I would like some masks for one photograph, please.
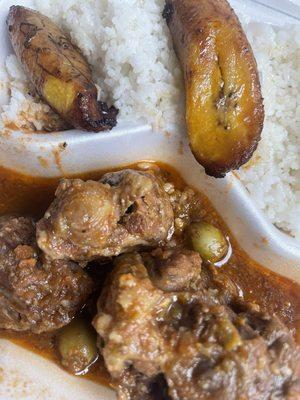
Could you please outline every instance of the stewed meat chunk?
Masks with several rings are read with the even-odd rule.
[[[300,394],[299,390],[300,370],[300,351],[287,328],[276,317],[272,317],[262,312],[258,307],[235,297],[234,286],[219,278],[218,274],[203,268],[200,274],[200,260],[196,261],[194,252],[180,254],[176,249],[183,270],[190,271],[197,265],[199,280],[195,279],[195,275],[188,273],[189,279],[185,280],[184,285],[174,286],[175,279],[172,273],[172,285],[156,284],[155,267],[159,267],[160,283],[165,273],[169,275],[170,267],[174,262],[174,252],[162,254],[142,255],[136,253],[119,256],[115,261],[115,266],[98,301],[98,314],[94,320],[94,325],[100,337],[99,343],[106,365],[114,380],[120,400],[162,399],[185,400],[220,399],[224,400],[249,399],[263,400],[268,399],[298,399]],[[226,292],[231,292],[231,296],[222,294],[222,281]],[[159,387],[160,398],[154,389]],[[178,275],[178,283],[182,282],[182,278]]]
[[[165,250],[158,248],[150,254],[143,254],[143,259],[148,269],[148,271],[154,285],[160,289],[168,292],[185,290],[194,285],[196,285],[200,277],[201,267],[202,261],[198,253],[187,249],[181,248],[169,249]]]
[[[32,219],[23,217],[18,218],[12,217],[0,217],[0,328],[38,333],[55,330],[69,323],[75,314],[82,307],[92,290],[92,283],[89,277],[77,264],[67,261],[49,261],[40,253],[35,240],[35,225]]]
[[[102,183],[107,184],[114,188],[118,195],[121,218],[119,222],[129,235],[125,240],[125,247],[131,247],[136,243],[154,246],[159,242],[166,239],[173,232],[174,217],[173,210],[168,196],[163,187],[163,183],[160,177],[149,172],[126,169],[118,172],[110,173],[104,175],[101,180]],[[115,241],[118,241],[118,236],[124,236],[120,232],[115,235]]]
[[[148,377],[132,368],[128,368],[128,369],[122,376],[116,387],[116,389],[118,400],[173,400],[169,396],[167,392],[167,386],[163,374],[153,377]]]
[[[124,171],[105,174],[100,182],[76,180],[63,180],[58,187],[55,200],[37,226],[37,238],[39,247],[52,259],[69,259],[75,261],[86,261],[104,257],[115,256],[139,246],[154,246],[161,241],[167,239],[172,230],[174,217],[172,207],[168,197],[159,178],[150,173],[132,170],[122,170]]]
[[[113,233],[119,218],[119,209],[116,195],[110,187],[94,181],[89,181],[85,182],[79,179],[70,180],[65,178],[59,185],[56,192],[56,198],[46,213],[44,217],[37,225],[37,241],[39,246],[47,255],[53,259],[61,259],[84,260],[91,259],[105,249],[109,238]]]

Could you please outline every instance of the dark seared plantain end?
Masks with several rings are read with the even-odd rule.
[[[93,93],[90,91],[84,94],[79,92],[77,99],[78,107],[81,111],[80,119],[77,126],[88,131],[93,131],[97,132],[101,131],[110,130],[117,125],[117,117],[119,110],[113,106],[108,107],[107,103],[103,102],[97,101],[97,94]],[[73,117],[75,122],[76,117],[76,113]]]
[[[171,21],[174,10],[174,8],[171,1],[166,0],[165,6],[162,15],[166,21],[168,25]]]
[[[116,118],[118,111],[113,107],[109,108],[106,104],[97,101],[98,96],[97,89],[93,81],[90,66],[80,51],[60,29],[50,19],[36,11],[20,6],[11,6],[7,20],[8,30],[11,42],[17,56],[38,93],[60,116],[75,128],[96,132],[110,129],[116,125]]]
[[[264,108],[256,62],[250,45],[241,26],[237,17],[226,0],[167,0],[163,15],[167,22],[172,35],[175,50],[184,71],[186,95],[186,120],[191,150],[199,163],[204,167],[207,174],[216,177],[224,177],[226,173],[243,165],[251,158],[260,140],[264,119]]]

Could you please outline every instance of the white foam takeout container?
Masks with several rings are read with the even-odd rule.
[[[292,238],[276,229],[253,204],[242,184],[233,174],[229,174],[225,179],[217,180],[207,177],[192,156],[184,133],[181,135],[164,132],[153,132],[150,126],[128,126],[121,123],[113,131],[106,133],[83,133],[73,130],[61,133],[47,134],[31,134],[6,130],[0,133],[0,165],[33,175],[48,176],[57,176],[125,165],[142,160],[153,160],[162,161],[175,167],[187,182],[198,188],[207,195],[224,219],[242,247],[256,260],[274,271],[300,282],[300,245]],[[38,399],[107,400],[116,398],[111,390],[89,381],[71,376],[52,363],[32,353],[5,340],[0,340],[0,400],[19,399]],[[300,22],[300,1],[274,0],[231,0],[232,5],[238,13],[246,14],[249,20],[259,21],[276,25]],[[31,0],[0,0],[0,63],[12,51],[7,36],[5,22],[9,6],[13,4],[31,5]],[[263,1],[267,6],[262,5]]]

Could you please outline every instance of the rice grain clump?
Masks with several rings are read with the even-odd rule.
[[[185,134],[184,125],[184,90],[182,76],[167,26],[161,15],[166,0],[88,0],[79,2],[75,0],[33,0],[34,8],[53,19],[59,26],[69,32],[74,43],[78,45],[92,66],[95,81],[101,88],[101,99],[114,104],[120,109],[119,122],[128,120],[130,124],[149,123],[156,129]],[[261,142],[252,160],[237,172],[256,204],[269,218],[276,225],[300,239],[300,101],[300,27],[290,26],[276,29],[265,24],[244,22],[244,27],[255,52],[261,77],[263,94],[265,101],[266,119]],[[50,129],[62,129],[63,123],[35,94],[25,76],[15,56],[10,55],[4,65],[0,59],[0,125],[12,123],[18,127],[33,130]]]
[[[35,0],[38,10],[51,18],[71,35],[72,40],[78,45],[92,66],[96,82],[103,91],[100,98],[114,104],[120,111],[120,118],[134,123],[139,122],[147,122],[159,128],[165,128],[169,123],[177,125],[184,122],[184,113],[183,86],[180,67],[174,53],[172,43],[168,29],[162,17],[162,12],[165,0],[88,0],[81,2],[74,0],[63,1],[59,0]]]
[[[35,131],[45,130],[50,131],[65,129],[66,125],[52,109],[39,98],[34,89],[30,84],[22,68],[15,55],[9,55],[6,60],[0,71],[0,126],[10,126],[24,130]]]
[[[266,118],[261,141],[252,160],[237,172],[256,204],[269,218],[278,227],[290,233],[300,241],[300,26],[288,26],[284,28],[277,29],[265,24],[249,23],[247,27],[247,34],[255,53],[261,77],[262,89],[264,99]]]

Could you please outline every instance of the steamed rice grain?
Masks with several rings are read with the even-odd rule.
[[[184,91],[182,74],[174,52],[169,31],[161,15],[166,0],[88,0],[81,2],[74,0],[35,0],[35,8],[51,18],[60,26],[70,33],[72,39],[84,53],[92,67],[95,81],[101,88],[101,99],[117,106],[120,110],[119,121],[128,121],[132,124],[150,123],[155,130],[175,132],[181,132],[184,136]],[[263,95],[265,99],[266,119],[261,142],[251,161],[237,172],[259,209],[263,211],[274,224],[300,239],[300,84],[300,26],[290,26],[283,28],[276,28],[263,24],[245,22],[244,27],[255,52],[261,77]],[[0,68],[0,125],[12,123],[18,127],[34,130],[51,128],[51,121],[55,121],[52,126],[60,127],[62,122],[33,92],[15,56],[11,55]]]
[[[272,222],[285,231],[292,233],[300,241],[300,38],[300,26],[289,26],[284,29],[276,29],[265,24],[249,23],[247,27],[247,34],[255,52],[261,76],[262,91],[264,99],[266,117],[261,141],[253,159],[237,172],[256,204],[268,217]]]
[[[103,91],[100,98],[117,106],[120,110],[120,118],[132,122],[145,122],[150,123],[159,128],[165,127],[169,122],[176,126],[184,121],[183,106],[183,84],[180,68],[173,50],[171,38],[168,29],[161,16],[164,0],[151,1],[147,0],[88,0],[84,2],[52,0],[53,1],[36,0],[37,8],[43,13],[49,16],[57,23],[67,31],[71,32],[71,37],[83,52],[92,66],[96,81]]]

